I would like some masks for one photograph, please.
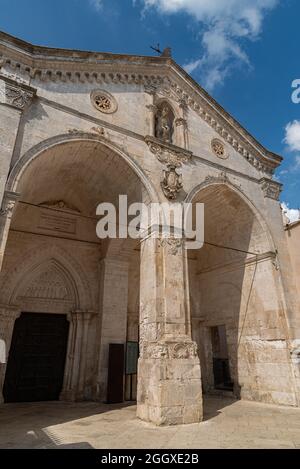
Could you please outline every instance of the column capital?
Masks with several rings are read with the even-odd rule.
[[[3,197],[2,206],[0,210],[0,216],[11,216],[15,206],[20,196],[20,194],[15,192],[9,191],[5,191]]]
[[[4,75],[0,74],[0,102],[7,105],[19,110],[22,111],[28,107],[31,103],[33,99],[36,94],[36,89],[26,84],[12,79]]]
[[[10,305],[1,305],[0,303],[0,320],[9,321],[15,321],[21,314],[21,310],[18,306]]]

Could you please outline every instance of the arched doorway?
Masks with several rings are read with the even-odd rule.
[[[93,135],[58,137],[28,152],[12,171],[8,186],[9,191],[19,192],[20,196],[11,220],[0,279],[1,330],[6,346],[8,358],[8,370],[13,352],[11,346],[15,321],[22,322],[25,317],[29,325],[36,319],[45,326],[47,320],[64,317],[69,325],[60,398],[75,400],[88,399],[105,400],[107,381],[107,351],[109,343],[126,343],[128,326],[127,321],[129,304],[137,302],[129,299],[136,293],[138,280],[130,281],[133,277],[138,278],[139,264],[139,253],[135,243],[124,240],[121,250],[112,249],[109,242],[102,241],[96,235],[96,206],[102,202],[110,202],[117,207],[119,194],[127,195],[129,204],[133,202],[150,201],[150,196],[142,180],[143,175],[130,158]],[[30,355],[18,375],[24,378],[22,384],[31,377],[31,387],[39,386],[39,372],[30,361]],[[0,384],[2,390],[5,379],[6,367],[1,367]],[[130,307],[130,316],[136,319],[139,313]],[[36,331],[36,342],[44,342],[40,332]],[[51,369],[45,380],[49,384]],[[35,347],[33,355],[40,350]],[[13,399],[6,395],[6,401]],[[16,347],[14,337],[12,347]]]
[[[193,339],[198,343],[202,377],[203,393],[232,394],[237,397],[271,403],[296,405],[294,382],[288,348],[288,336],[281,298],[280,279],[277,267],[276,251],[267,227],[259,213],[242,192],[225,178],[211,178],[195,190],[190,199],[194,202],[204,203],[205,221],[205,234],[204,245],[198,252],[189,251],[190,290]]]

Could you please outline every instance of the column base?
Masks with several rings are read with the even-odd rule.
[[[159,425],[172,425],[198,423],[203,420],[203,412],[201,378],[200,364],[198,356],[194,353],[195,347],[195,343],[191,342],[187,344],[169,343],[165,343],[147,344],[151,347],[152,358],[144,357],[139,358],[138,375],[137,416],[141,419]],[[170,358],[173,354],[174,358]]]

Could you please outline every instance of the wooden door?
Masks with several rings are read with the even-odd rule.
[[[57,400],[62,388],[68,336],[69,324],[65,315],[54,314],[22,313],[15,323],[3,391],[5,402],[29,402],[38,401]]]

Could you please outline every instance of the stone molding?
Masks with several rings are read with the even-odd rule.
[[[266,198],[270,198],[275,200],[278,201],[279,199],[280,194],[282,190],[282,184],[270,179],[266,178],[262,178],[260,181],[261,187],[263,191],[265,199]]]
[[[145,92],[152,94],[159,94],[174,100],[179,104],[194,111],[254,167],[263,173],[271,175],[280,163],[281,157],[267,150],[244,129],[196,83],[187,81],[182,69],[171,59],[160,59],[160,74],[157,73],[158,62],[156,58],[148,57],[137,57],[134,63],[131,56],[122,56],[123,61],[117,61],[119,56],[110,54],[97,54],[100,60],[93,59],[88,64],[85,58],[84,71],[82,67],[83,57],[72,61],[66,54],[59,59],[55,57],[50,61],[47,55],[36,57],[32,53],[30,62],[21,50],[18,54],[18,61],[13,58],[17,54],[10,49],[6,49],[10,56],[2,55],[1,62],[2,67],[24,74],[35,80],[106,84],[125,84],[140,85],[144,87]],[[104,56],[110,57],[103,62]],[[101,64],[101,71],[98,69]]]
[[[195,92],[191,87],[176,83],[168,77],[164,77],[160,83],[151,87],[151,94],[157,94],[175,101],[182,107],[191,109],[195,112],[222,137],[223,140],[229,144],[249,162],[253,166],[258,170],[271,176],[275,169],[280,163],[281,157],[265,150],[254,138],[243,129],[239,129],[239,124],[232,119],[204,90],[200,88]]]
[[[0,79],[4,84],[4,90],[2,86],[2,91],[0,99],[2,103],[13,107],[22,111],[30,105],[36,93],[36,89],[29,86],[25,84],[7,77],[3,75],[0,75]]]
[[[141,343],[141,349],[140,358],[145,359],[189,359],[197,357],[197,344],[190,340],[182,341],[170,340],[162,341]]]
[[[5,191],[2,203],[2,206],[0,210],[0,217],[10,217],[12,214],[15,206],[20,196],[20,194],[15,192],[7,191]]]
[[[145,141],[148,146],[150,150],[157,158],[160,162],[167,165],[171,165],[177,168],[181,167],[183,163],[187,163],[192,159],[193,153],[189,151],[175,145],[166,143],[154,137],[146,136]]]

